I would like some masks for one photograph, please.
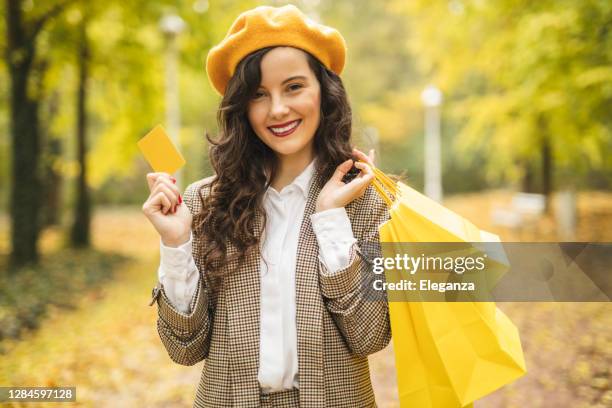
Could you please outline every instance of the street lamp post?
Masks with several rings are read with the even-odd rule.
[[[180,107],[179,94],[178,71],[178,61],[177,36],[185,29],[185,23],[179,16],[172,14],[164,16],[160,21],[159,26],[166,39],[165,66],[165,88],[166,110],[166,122],[168,131],[177,149],[180,149],[179,135],[180,129]],[[182,190],[182,170],[179,170],[175,175],[177,187]]]
[[[425,161],[424,165],[425,181],[424,189],[427,196],[438,202],[442,201],[443,192],[442,185],[441,162],[440,112],[440,106],[442,102],[442,94],[440,90],[432,85],[428,85],[421,94],[422,100],[425,106]]]

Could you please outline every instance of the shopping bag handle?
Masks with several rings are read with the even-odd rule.
[[[394,202],[389,196],[382,186],[382,184],[376,179],[374,179],[372,183],[379,196],[383,199],[388,207],[389,208],[391,208]]]
[[[375,166],[369,163],[360,160],[360,162],[367,164],[371,167],[374,173],[374,179],[372,183],[375,189],[379,195],[385,202],[389,208],[392,207],[396,197],[399,190],[397,184],[382,171]]]

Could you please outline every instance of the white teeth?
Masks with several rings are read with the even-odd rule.
[[[284,127],[278,128],[274,127],[270,127],[271,130],[275,133],[283,133],[288,131],[294,128],[299,124],[299,120],[298,120]]]

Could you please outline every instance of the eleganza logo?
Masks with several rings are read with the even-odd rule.
[[[416,281],[404,279],[398,282],[385,282],[381,280],[377,280],[373,281],[373,288],[376,290],[407,291],[405,290],[414,291],[418,290],[423,291],[435,291],[442,293],[449,291],[475,291],[477,286],[472,282],[434,282],[428,279],[423,279]]]

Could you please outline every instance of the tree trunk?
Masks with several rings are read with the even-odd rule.
[[[61,175],[54,167],[55,160],[61,156],[62,150],[62,145],[60,140],[49,138],[44,145],[48,154],[44,164],[44,204],[42,226],[45,227],[59,224],[61,212],[61,187],[62,179]]]
[[[38,78],[39,100],[48,99],[48,103],[41,103],[41,108],[40,121],[47,125],[40,128],[40,135],[42,150],[41,164],[42,170],[42,192],[41,229],[54,225],[58,225],[60,221],[61,197],[61,174],[56,170],[55,165],[56,161],[61,157],[62,149],[61,141],[53,137],[50,124],[59,111],[59,93],[56,89],[50,95],[46,95],[44,85],[44,71],[49,67],[49,62],[47,58],[41,63],[37,65],[40,72],[36,75]],[[42,109],[44,105],[46,109]]]
[[[87,20],[85,16],[81,23],[80,30],[79,53],[78,57],[79,65],[79,78],[77,98],[77,159],[80,166],[80,170],[77,182],[77,193],[75,217],[71,232],[71,245],[74,247],[86,247],[90,245],[90,201],[86,177],[87,173],[86,156],[87,117],[86,112],[87,86],[89,57],[90,53],[86,30],[87,28]]]
[[[35,53],[35,42],[27,36],[19,0],[6,0],[6,15],[7,39],[6,58],[10,79],[10,129],[12,145],[12,165],[10,207],[12,247],[10,257],[11,266],[18,267],[28,263],[38,261],[37,241],[39,233],[40,183],[38,171],[39,155],[38,102],[28,95],[28,85]]]
[[[12,145],[12,166],[10,203],[11,231],[11,245],[10,263],[12,267],[18,267],[25,264],[38,261],[37,243],[40,229],[39,222],[41,195],[41,183],[38,169],[40,158],[39,112],[39,96],[29,94],[28,90],[38,90],[31,83],[32,65],[36,56],[36,40],[42,29],[53,17],[62,12],[71,0],[67,0],[53,5],[47,12],[37,18],[25,18],[22,12],[23,8],[21,0],[5,0],[5,10],[7,34],[6,59],[10,80],[10,129]]]
[[[522,192],[533,193],[535,192],[534,170],[530,161],[526,159],[523,163],[523,169],[524,171],[522,181]]]
[[[553,167],[552,154],[549,135],[545,134],[542,140],[541,148],[542,168],[542,193],[546,198],[545,202],[546,204],[546,212],[548,213],[551,208],[550,204],[552,191],[552,182],[553,184],[552,175]]]

